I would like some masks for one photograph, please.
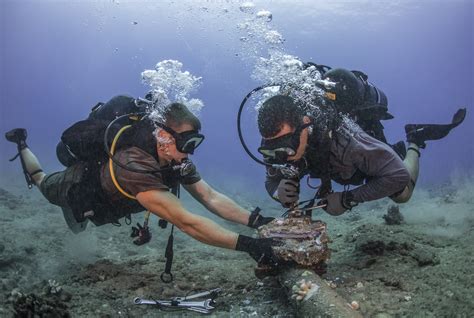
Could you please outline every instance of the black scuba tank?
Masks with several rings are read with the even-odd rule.
[[[93,161],[102,160],[107,158],[107,154],[104,149],[103,144],[105,131],[108,125],[116,118],[122,115],[143,111],[136,99],[130,96],[124,95],[119,95],[114,97],[105,103],[98,103],[92,108],[88,118],[77,122],[64,131],[56,148],[56,152],[58,159],[64,166],[68,167],[80,161]],[[118,124],[110,135],[113,139],[114,133],[120,128]]]
[[[326,89],[327,95],[333,103],[338,111],[345,113],[357,120],[386,120],[394,118],[388,111],[388,100],[384,92],[368,81],[368,76],[364,73],[360,71],[351,71],[340,68],[334,68],[322,74],[322,79],[337,83],[334,87]]]

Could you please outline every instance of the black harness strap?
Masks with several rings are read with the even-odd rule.
[[[33,179],[32,180],[32,175],[28,173],[27,168],[26,170],[26,165],[22,156],[21,155],[21,150],[22,150],[19,145],[18,150],[18,154],[12,158],[8,160],[11,162],[15,160],[19,157],[20,157],[21,164],[27,185],[29,189],[31,189],[35,183]],[[39,172],[42,172],[42,170],[38,170],[33,173],[34,174],[35,174]]]
[[[169,236],[165,252],[165,256],[166,260],[165,268],[160,277],[161,280],[165,283],[169,283],[173,281],[173,275],[171,271],[173,260],[174,253],[173,251],[174,235],[173,237],[174,229],[174,225],[172,225],[171,232]],[[177,185],[171,189],[171,191],[178,199],[180,195],[180,186],[179,184]],[[163,227],[163,223],[168,222],[164,220],[160,220],[162,224],[160,224],[160,227]]]

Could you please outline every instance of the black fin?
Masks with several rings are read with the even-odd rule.
[[[451,124],[409,124],[405,126],[405,130],[408,142],[414,143],[421,148],[425,148],[426,146],[425,142],[431,140],[438,140],[443,138],[447,136],[452,129],[460,125],[464,121],[466,114],[466,108],[460,108],[454,115]]]

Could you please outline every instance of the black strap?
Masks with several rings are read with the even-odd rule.
[[[131,214],[127,214],[125,217],[125,223],[126,225],[130,225],[132,223]]]
[[[417,149],[413,147],[409,147],[407,150],[407,151],[411,150],[417,153],[419,158],[421,155],[420,151]]]
[[[163,282],[165,283],[169,283],[173,281],[173,275],[171,272],[174,254],[173,249],[174,238],[173,234],[174,230],[174,226],[173,224],[166,248],[165,255],[166,260],[165,269],[162,273],[160,277]]]
[[[15,160],[19,157],[20,157],[21,164],[27,185],[29,189],[31,189],[35,183],[31,176],[28,172],[26,168],[26,165],[22,156],[21,155],[21,148],[19,144],[18,147],[18,153],[12,158],[8,160],[11,162]],[[42,170],[40,171],[36,171],[32,174],[35,174],[39,172],[42,172]]]
[[[325,198],[332,190],[331,178],[330,173],[330,156],[331,144],[332,140],[329,136],[330,131],[324,131],[324,133],[321,142],[321,150],[323,153],[323,159],[321,162],[321,167],[323,174],[321,177],[321,185],[315,195],[315,199]]]
[[[248,226],[252,227],[256,225],[255,224],[260,215],[261,208],[257,207],[250,213],[248,224]]]
[[[174,229],[174,224],[171,229],[171,232],[169,236],[165,252],[165,256],[166,260],[165,268],[160,277],[161,280],[165,283],[169,283],[173,281],[173,275],[171,272],[173,260],[174,253],[173,251],[174,235],[173,237]],[[178,199],[180,195],[180,186],[179,184],[177,185],[171,189],[171,191]]]

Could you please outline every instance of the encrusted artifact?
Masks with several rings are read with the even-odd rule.
[[[330,251],[328,247],[328,243],[327,228],[325,223],[319,220],[313,221],[310,216],[291,216],[284,219],[277,219],[259,228],[258,233],[260,238],[272,238],[279,241],[281,245],[272,247],[275,254],[281,261],[281,266],[293,266],[311,269],[318,273],[323,273],[325,268],[325,261],[330,258]],[[274,270],[270,268],[261,266],[256,269],[257,276],[264,276],[266,272]]]

